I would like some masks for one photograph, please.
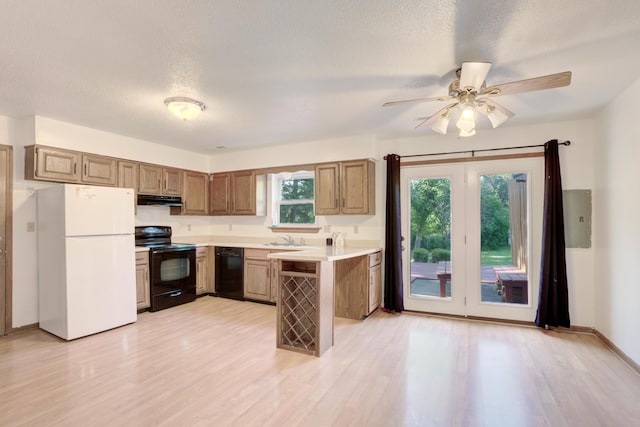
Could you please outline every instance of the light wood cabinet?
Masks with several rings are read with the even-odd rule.
[[[125,188],[130,188],[136,190],[138,189],[138,163],[134,162],[124,161],[118,161],[118,187]]]
[[[84,153],[53,147],[34,145],[25,147],[25,179],[29,179],[58,182],[77,183],[106,186],[116,186],[118,182],[118,164],[117,159],[105,156]]]
[[[379,306],[381,294],[381,251],[373,254],[341,260],[335,262],[335,316],[354,319],[361,319],[367,316]]]
[[[144,164],[139,164],[138,192],[142,194],[182,196],[182,170],[174,168],[163,167],[158,165]]]
[[[315,166],[315,205],[316,215],[354,214],[371,215],[375,213],[375,164],[368,160],[357,160],[344,162],[319,164]]]
[[[368,293],[369,308],[367,314],[370,314],[378,308],[381,303],[382,287],[381,264],[381,259],[382,255],[380,250],[374,254],[369,254],[369,270]]]
[[[73,151],[55,148],[40,146],[29,146],[25,148],[25,179],[29,179],[62,182],[71,182],[76,183],[80,181],[80,172],[78,168],[81,159],[79,153]]]
[[[209,251],[207,247],[196,247],[196,294],[201,295],[213,291],[212,281],[213,273],[211,259],[209,255]]]
[[[82,153],[82,169],[81,182],[86,183],[107,186],[116,186],[118,178],[117,160],[112,158],[101,156]]]
[[[331,215],[340,213],[340,196],[339,173],[340,167],[339,163],[318,164],[315,168],[315,174],[314,178],[315,186],[315,211],[316,215]]]
[[[210,188],[209,197],[210,202],[209,207],[209,213],[212,215],[230,215],[231,211],[230,198],[230,193],[231,189],[230,182],[230,173],[215,173],[211,175],[209,190]]]
[[[274,251],[263,249],[244,248],[244,294],[245,298],[259,301],[270,302],[275,302],[277,298],[277,273],[278,265],[277,260],[271,260],[267,258],[267,255]],[[279,249],[278,252],[283,252]]]
[[[223,173],[216,173],[212,175],[210,187],[210,215],[256,215],[256,176],[254,172],[250,170],[248,171],[238,171]]]
[[[150,307],[149,258],[149,254],[146,252],[136,252],[136,285],[137,305],[137,309],[140,310]]]
[[[184,186],[182,195],[183,197],[183,206],[180,214],[189,215],[204,215],[208,214],[209,208],[209,175],[205,173],[190,171],[185,171],[183,181]]]
[[[256,215],[256,201],[255,178],[255,173],[252,171],[238,171],[231,174],[231,211],[233,215]]]

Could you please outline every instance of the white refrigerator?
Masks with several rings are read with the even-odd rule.
[[[71,340],[135,322],[137,317],[134,225],[134,191],[130,189],[66,184],[60,184],[37,191],[38,268],[39,296],[39,327],[66,340]]]

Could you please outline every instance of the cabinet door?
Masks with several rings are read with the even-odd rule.
[[[271,301],[271,283],[270,276],[271,264],[269,260],[261,259],[249,259],[245,258],[244,265],[244,294],[245,298],[253,299],[263,301]]]
[[[145,252],[141,253],[136,253],[136,284],[137,306],[137,310],[148,308],[150,305],[150,291],[149,274],[148,253]]]
[[[369,298],[369,304],[368,315],[372,312],[377,309],[381,302],[381,287],[382,283],[381,276],[381,265],[379,264],[373,267],[370,267],[369,272],[369,288],[368,292]]]
[[[208,276],[207,259],[206,251],[204,256],[196,256],[196,294],[199,295],[207,292],[207,280]]]
[[[354,319],[361,319],[368,314],[369,301],[368,300],[368,256],[361,256],[337,261],[334,264],[335,296],[334,305],[335,316]]]
[[[107,186],[116,186],[117,182],[117,161],[114,159],[96,155],[86,154],[82,154],[82,171],[81,180],[85,183]]]
[[[139,167],[138,192],[142,194],[147,194],[160,195],[162,190],[162,167],[154,165],[144,164],[140,164]]]
[[[340,214],[339,197],[339,163],[330,163],[326,164],[317,165],[315,169],[315,211],[316,215],[325,215]]]
[[[209,191],[208,187],[209,183],[208,174],[196,172],[186,171],[184,174],[184,179],[183,206],[182,213],[189,215],[206,215],[208,212],[208,204],[209,206],[208,195]]]
[[[231,211],[230,206],[230,173],[217,173],[212,175],[209,188],[210,188],[209,196],[210,200],[209,213],[212,215],[229,215]]]
[[[175,196],[182,196],[183,176],[183,171],[179,169],[167,168],[163,168],[162,194],[166,195]]]
[[[255,178],[255,173],[252,171],[240,171],[232,173],[231,186],[231,213],[235,215],[256,215],[256,201]]]
[[[374,196],[374,174],[374,164],[366,160],[360,160],[360,161],[342,162],[340,170],[340,178],[341,212],[344,214],[373,214],[375,205]]]
[[[138,164],[134,162],[120,161],[118,163],[118,187],[125,188],[129,188],[137,190],[138,186]]]
[[[42,147],[35,147],[36,169],[35,177],[38,179],[66,182],[80,182],[80,174],[78,168],[80,157],[79,153],[60,149],[54,149]]]

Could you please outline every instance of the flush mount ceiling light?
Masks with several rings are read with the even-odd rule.
[[[206,107],[202,102],[185,97],[173,97],[165,99],[164,103],[167,108],[170,111],[179,118],[183,120],[191,120],[198,116]]]
[[[492,65],[487,62],[464,62],[461,68],[456,71],[456,79],[449,86],[449,94],[445,96],[394,101],[384,103],[383,107],[426,102],[456,100],[453,104],[447,105],[431,116],[423,120],[416,128],[430,125],[434,131],[444,135],[453,114],[459,114],[455,125],[459,130],[459,136],[465,137],[474,135],[478,113],[487,117],[495,129],[508,119],[514,116],[512,112],[490,99],[492,97],[568,86],[571,81],[571,72],[569,71],[487,87],[485,79]]]

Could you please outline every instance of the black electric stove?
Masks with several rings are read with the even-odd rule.
[[[135,240],[136,246],[148,247],[150,252],[149,260],[150,264],[150,283],[151,311],[156,311],[193,301],[196,297],[196,268],[195,264],[196,252],[196,244],[176,244],[171,242],[172,229],[168,226],[137,226],[135,230]]]

